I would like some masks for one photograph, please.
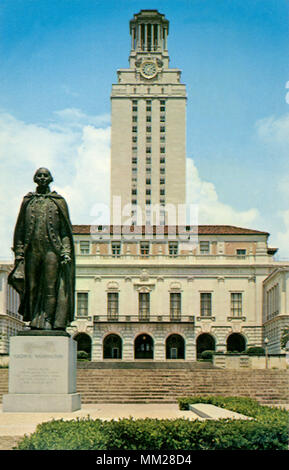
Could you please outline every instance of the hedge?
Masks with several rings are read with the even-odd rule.
[[[123,419],[107,421],[93,420],[88,417],[69,421],[55,420],[38,425],[36,431],[29,436],[25,436],[18,444],[16,449],[21,450],[158,450],[211,450],[222,449],[263,450],[288,449],[288,416],[287,411],[259,405],[257,401],[245,398],[227,397],[188,397],[179,400],[180,409],[188,409],[189,403],[210,403],[251,416],[253,420],[236,420],[230,419],[195,421],[181,418],[172,420],[144,419]]]

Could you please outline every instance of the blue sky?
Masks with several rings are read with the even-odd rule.
[[[286,101],[286,85],[289,80],[288,50],[289,38],[289,2],[285,0],[177,0],[173,1],[85,0],[2,0],[0,10],[0,130],[1,198],[11,194],[9,204],[1,209],[0,219],[2,224],[0,256],[6,256],[19,204],[24,192],[32,189],[32,175],[35,168],[46,162],[54,170],[57,189],[68,198],[72,208],[73,223],[92,223],[91,207],[95,201],[108,202],[109,190],[109,176],[102,165],[109,165],[109,121],[111,84],[116,82],[116,69],[127,67],[130,44],[129,21],[140,9],[156,8],[171,21],[168,46],[172,66],[182,69],[182,80],[187,86],[188,97],[187,116],[187,155],[190,160],[188,191],[189,202],[199,202],[204,223],[233,223],[269,231],[271,245],[280,246],[280,257],[289,257],[289,105]],[[85,170],[90,163],[96,174],[86,176]]]

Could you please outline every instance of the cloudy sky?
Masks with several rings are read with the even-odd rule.
[[[32,178],[36,167],[45,166],[51,169],[55,179],[53,187],[68,199],[73,224],[94,223],[100,206],[109,205],[110,125],[110,100],[111,84],[116,82],[116,70],[127,66],[130,44],[129,21],[141,8],[156,8],[170,20],[168,47],[172,66],[182,69],[182,82],[186,84],[188,93],[187,120],[187,202],[199,205],[199,223],[230,224],[271,232],[270,245],[279,247],[279,259],[289,259],[289,65],[288,55],[289,33],[289,2],[285,0],[164,0],[157,1],[106,0],[2,0],[0,8],[0,195],[0,259],[9,259],[15,221],[23,195],[34,188]]]

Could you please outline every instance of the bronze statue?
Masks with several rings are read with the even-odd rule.
[[[15,265],[7,281],[19,292],[21,301],[19,309],[24,321],[30,321],[30,328],[38,330],[64,330],[74,318],[75,259],[72,229],[67,204],[63,197],[51,190],[49,186],[53,179],[49,170],[45,168],[39,168],[34,175],[34,181],[37,185],[36,192],[30,192],[24,198],[20,210],[15,228],[13,249],[15,256]]]

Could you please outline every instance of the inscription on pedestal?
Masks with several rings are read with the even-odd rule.
[[[10,348],[10,363],[9,386],[9,393],[74,393],[76,390],[76,346],[75,341],[70,338],[64,337],[41,337],[22,336],[12,338]]]

